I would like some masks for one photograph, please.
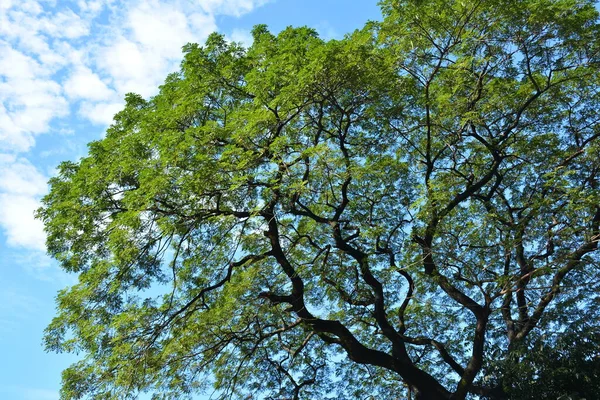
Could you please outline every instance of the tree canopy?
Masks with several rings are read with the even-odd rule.
[[[381,1],[383,20],[371,23],[340,40],[324,41],[310,28],[287,28],[275,36],[264,26],[255,26],[249,49],[213,33],[204,45],[186,44],[180,71],[169,75],[156,96],[146,99],[131,93],[103,139],[90,143],[88,155],[76,162],[63,162],[37,215],[45,222],[48,249],[66,271],[78,274],[79,282],[57,294],[58,313],[44,335],[48,350],[80,353],[82,359],[63,372],[62,399],[125,399],[147,390],[157,399],[190,398],[194,393],[215,390],[214,397],[256,399],[352,399],[412,397],[425,399],[536,398],[529,388],[542,387],[552,395],[598,395],[600,239],[600,54],[598,13],[591,0]],[[584,381],[589,389],[574,391]]]

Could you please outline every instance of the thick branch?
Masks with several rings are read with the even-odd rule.
[[[584,243],[576,250],[572,253],[565,266],[557,271],[553,277],[551,289],[541,299],[536,308],[527,322],[517,334],[514,340],[519,341],[523,340],[530,331],[536,326],[545,310],[552,300],[557,296],[560,291],[560,284],[567,274],[582,263],[582,259],[585,255],[598,249],[598,244],[600,241],[600,207],[597,207],[592,222],[592,231],[589,240]]]

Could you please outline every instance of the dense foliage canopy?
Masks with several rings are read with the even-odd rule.
[[[180,71],[169,76],[157,95],[147,100],[131,93],[103,139],[90,144],[87,157],[62,164],[38,213],[46,225],[48,250],[66,270],[78,274],[79,282],[58,294],[58,314],[46,331],[45,344],[50,350],[78,352],[83,358],[63,373],[62,398],[125,399],[147,390],[158,399],[187,398],[198,391],[213,390],[216,398],[284,398],[387,399],[411,396],[424,399],[535,398],[543,389],[548,396],[598,396],[599,371],[600,201],[600,31],[594,2],[585,0],[383,1],[383,18],[339,40],[324,41],[310,28],[289,28],[275,35],[260,25],[253,30],[254,43],[247,49],[214,33],[204,45],[186,44]]]

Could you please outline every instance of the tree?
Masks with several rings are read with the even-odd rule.
[[[322,41],[311,28],[289,28],[274,36],[262,25],[253,30],[254,41],[248,50],[213,33],[204,46],[186,44],[180,72],[169,75],[157,95],[147,100],[131,93],[103,139],[90,144],[87,157],[62,164],[37,215],[45,222],[48,249],[66,271],[79,274],[79,283],[58,293],[58,314],[45,332],[47,349],[83,353],[83,359],[63,372],[62,398],[131,398],[140,391],[153,391],[155,398],[183,398],[213,385],[219,398],[396,398],[407,395],[423,399],[505,398],[539,376],[540,351],[570,331],[582,314],[598,315],[600,212],[600,124],[599,23],[592,0],[383,1],[383,18],[339,40]],[[597,345],[597,334],[581,339]],[[532,368],[518,373],[523,362]]]

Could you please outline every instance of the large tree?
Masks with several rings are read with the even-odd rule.
[[[214,386],[218,398],[399,398],[447,399],[529,397],[522,389],[538,383],[553,395],[572,395],[569,376],[597,387],[598,368],[600,195],[600,31],[594,2],[585,0],[383,1],[383,19],[339,40],[322,41],[311,28],[289,28],[274,36],[262,25],[253,30],[254,43],[247,49],[214,33],[203,46],[186,44],[180,72],[169,75],[157,95],[147,100],[131,93],[103,139],[90,144],[87,157],[61,165],[38,214],[46,225],[48,250],[66,270],[79,275],[79,282],[58,294],[58,314],[46,331],[47,349],[81,353],[83,358],[63,373],[62,398],[124,399],[149,390],[157,399],[185,398]],[[561,354],[561,342],[573,357],[553,361],[543,354]],[[565,383],[554,389],[543,383],[560,373]],[[560,364],[568,366],[549,374],[546,369]],[[568,338],[579,337],[574,350]]]

